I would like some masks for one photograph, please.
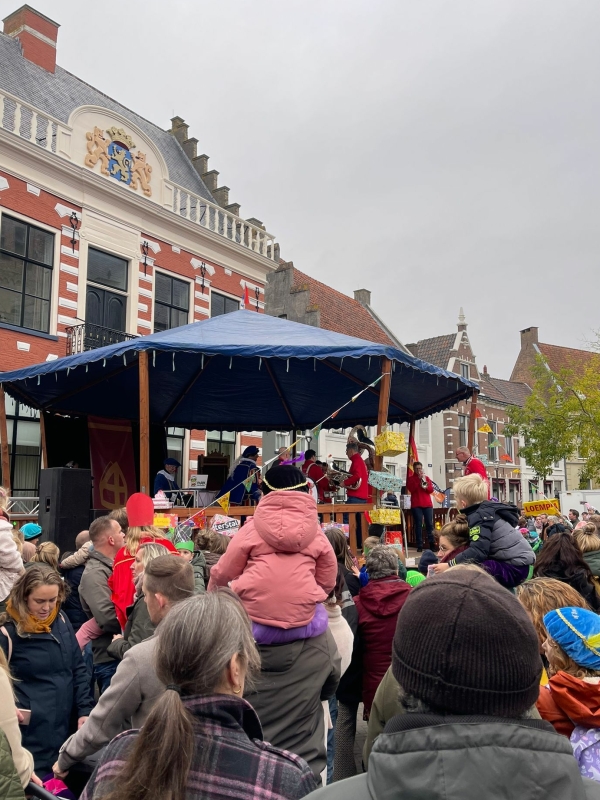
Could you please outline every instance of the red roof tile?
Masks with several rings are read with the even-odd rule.
[[[307,305],[311,310],[320,310],[320,327],[339,333],[379,343],[398,347],[397,343],[383,330],[366,308],[353,298],[341,293],[294,268],[294,280],[292,291],[308,290],[310,294],[310,299]]]
[[[596,354],[589,351],[547,344],[539,342],[538,345],[541,353],[546,360],[550,369],[554,372],[558,372],[563,369],[574,370],[582,370],[589,366],[591,360]]]

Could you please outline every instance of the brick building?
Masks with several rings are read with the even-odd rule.
[[[594,353],[588,351],[548,344],[539,341],[538,327],[533,326],[520,331],[520,349],[511,376],[511,381],[520,381],[532,386],[535,381],[533,369],[541,356],[551,371],[557,373],[563,370],[584,370],[589,364]],[[586,489],[598,488],[597,482],[589,481],[582,485],[580,479],[581,470],[585,462],[575,453],[565,461],[565,490]]]
[[[197,153],[197,142],[181,117],[174,117],[167,131],[56,65],[58,24],[26,5],[4,19],[4,33],[0,35],[0,371],[5,371],[237,310],[247,287],[251,309],[263,313],[265,279],[279,264],[279,247],[259,219],[242,219],[239,204],[229,202],[229,187],[218,185],[218,171],[209,168],[208,156]],[[36,413],[8,399],[7,408],[13,494],[36,494],[40,462],[40,428]],[[216,451],[232,456],[243,445],[258,441],[255,435],[168,429],[168,451],[182,460],[184,484],[200,453]]]
[[[543,493],[547,496],[553,496],[564,488],[564,469],[562,464],[555,465],[552,475],[546,476],[543,486],[538,485],[537,477],[519,455],[519,439],[504,435],[504,427],[509,421],[507,406],[522,405],[530,391],[526,382],[512,377],[510,381],[492,377],[485,366],[480,370],[468,335],[465,317],[461,308],[456,332],[406,345],[414,355],[449,371],[478,382],[481,390],[478,399],[478,408],[482,416],[477,419],[476,430],[487,424],[492,432],[476,432],[473,450],[487,466],[493,496],[518,504],[537,497]],[[467,445],[470,408],[470,402],[465,401],[432,417],[433,479],[443,488],[452,486],[454,479],[462,474],[462,467],[456,458],[456,448]]]
[[[265,309],[266,313],[293,321],[318,327],[346,335],[393,346],[410,355],[411,353],[377,314],[371,304],[371,292],[366,289],[355,290],[353,298],[344,294],[300,271],[290,262],[282,262],[276,271],[269,274],[265,291]],[[330,460],[343,469],[346,464],[345,448],[349,429],[340,428],[321,432],[318,442],[304,440],[304,446],[310,446],[316,450],[319,458]],[[420,459],[426,464],[431,464],[431,419],[423,419],[418,422],[415,436]],[[264,434],[264,449],[267,454],[278,447],[289,444],[289,435],[285,432]],[[406,455],[385,459],[384,466],[388,471],[405,479],[406,475]],[[408,437],[408,425],[394,426]]]

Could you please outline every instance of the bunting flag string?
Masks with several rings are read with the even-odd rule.
[[[216,502],[221,506],[226,516],[229,512],[230,500],[230,492],[227,493],[217,499]]]
[[[254,472],[252,476],[243,480],[224,495],[214,500],[191,517],[181,522],[176,529],[176,538],[185,536],[184,531],[194,526],[191,520],[203,520],[203,525],[206,518],[205,511],[213,505],[218,503],[227,515],[229,509],[231,492],[242,485],[249,491],[247,484],[251,486],[257,475],[263,471],[275,461],[281,457],[279,453],[267,461]],[[331,419],[333,419],[345,408],[352,403],[365,392],[376,386],[382,379],[386,375],[392,375],[388,372],[381,375],[375,380],[367,386],[327,417],[313,429],[313,435],[317,438],[324,424]],[[301,440],[298,439],[288,446],[285,452],[291,452]],[[284,463],[294,463],[302,459],[297,457]]]

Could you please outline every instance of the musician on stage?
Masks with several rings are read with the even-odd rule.
[[[322,467],[316,463],[316,451],[309,449],[304,454],[305,460],[302,466],[302,472],[313,481],[316,486],[318,495],[318,502],[323,503],[330,503],[332,493],[335,492],[335,486],[329,480]]]
[[[350,441],[346,447],[346,453],[347,457],[350,461],[350,476],[342,483],[347,491],[347,496],[346,503],[351,504],[363,504],[369,501],[370,494],[368,482],[368,474],[365,462],[361,456],[358,444]],[[356,532],[357,536],[357,547],[360,549],[362,545],[361,524],[361,514],[356,514],[357,526]]]
[[[422,536],[422,527],[424,520],[427,533],[430,549],[435,552],[435,543],[433,519],[433,504],[431,496],[434,491],[432,480],[424,474],[422,463],[415,461],[411,470],[407,473],[406,486],[411,496],[411,506],[415,528],[415,534],[417,546],[417,552],[422,552],[423,547]]]

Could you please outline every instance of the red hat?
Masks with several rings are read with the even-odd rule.
[[[152,526],[154,519],[154,504],[152,498],[145,494],[141,493],[133,493],[126,502],[126,508],[129,527],[135,527]]]

